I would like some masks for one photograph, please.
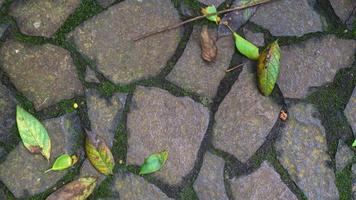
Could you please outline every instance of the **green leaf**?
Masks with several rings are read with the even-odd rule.
[[[239,35],[235,32],[233,32],[233,34],[235,42],[236,47],[240,53],[247,57],[248,58],[254,60],[258,60],[259,56],[259,51],[258,47],[257,47],[253,44]]]
[[[55,161],[51,169],[49,169],[46,171],[44,172],[46,173],[50,171],[55,171],[64,170],[74,165],[77,161],[77,157],[75,155],[71,156],[67,154],[62,154],[64,155],[59,156]]]
[[[96,185],[96,178],[92,177],[83,177],[85,178],[80,178],[69,183],[59,189],[47,197],[46,200],[84,200],[88,198],[90,196],[94,189]]]
[[[275,86],[275,84],[279,76],[280,68],[280,58],[281,54],[280,49],[278,43],[278,41],[276,41],[267,46],[267,47],[262,53],[259,59],[258,64],[257,70],[258,84],[260,90],[263,95],[268,96],[271,94]]]
[[[47,132],[45,128],[36,118],[19,106],[17,106],[16,114],[16,118],[18,130],[23,143],[26,148],[32,153],[41,153],[48,161],[50,157],[51,146],[51,142]]]
[[[355,139],[352,145],[352,147],[356,147],[356,141]]]
[[[113,169],[115,164],[113,156],[109,148],[104,141],[104,140],[95,134],[91,132],[87,131],[86,143],[85,147],[87,156],[92,165],[101,173],[106,175],[113,174]]]
[[[164,165],[168,158],[168,151],[161,151],[163,152],[155,153],[146,158],[142,166],[141,166],[139,174],[141,175],[148,174],[155,172],[161,169]]]
[[[201,11],[203,15],[208,15],[212,14],[217,13],[217,10],[215,6],[213,5],[209,6],[205,8],[202,8]],[[212,16],[207,16],[206,18],[211,21],[216,22],[216,24],[219,24],[220,20],[220,17],[216,15],[210,15]]]

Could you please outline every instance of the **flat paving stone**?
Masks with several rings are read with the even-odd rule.
[[[15,124],[16,114],[16,100],[12,94],[5,86],[0,83],[0,111],[1,109],[0,116],[0,141],[5,143],[9,140],[11,127]]]
[[[349,40],[339,39],[332,35],[328,35],[318,38],[312,38],[299,44],[281,47],[282,54],[281,59],[281,69],[278,84],[285,97],[292,98],[302,98],[306,97],[313,87],[321,86],[333,80],[335,75],[339,69],[343,68],[350,67],[354,59],[354,53],[356,46],[356,40]]]
[[[353,151],[341,140],[339,140],[337,151],[335,156],[336,166],[336,170],[339,171],[343,170],[347,165],[351,162],[354,155]]]
[[[225,1],[226,0],[200,0],[198,1],[206,5],[213,5],[217,7]]]
[[[97,3],[103,7],[106,8],[113,4],[115,1],[116,0],[96,0]]]
[[[342,21],[350,28],[352,28],[352,24],[355,17],[356,11],[355,12],[356,6],[356,1],[352,0],[330,0],[330,2],[335,12]]]
[[[162,0],[148,0],[142,1],[132,0],[128,0],[114,5],[80,25],[70,35],[80,52],[94,61],[97,65],[98,70],[104,74],[109,79],[117,84],[127,84],[140,79],[151,77],[156,75],[165,67],[167,62],[174,54],[180,40],[180,29],[177,29],[134,42],[133,38],[148,32],[159,29],[159,28],[179,22],[179,15],[170,1]]]
[[[325,136],[325,130],[318,118],[316,118],[319,114],[312,105],[300,103],[290,106],[288,110],[289,118],[284,127],[282,127],[281,138],[277,140],[275,145],[278,155],[278,159],[282,165],[288,172],[292,179],[304,193],[308,199],[323,200],[334,200],[339,199],[338,190],[335,185],[335,176],[333,170],[331,170],[327,163],[332,161],[331,160],[327,152],[327,144]]]
[[[356,137],[356,87],[355,87],[348,103],[344,111],[345,116],[347,117],[348,121],[349,122],[351,126],[355,137]]]
[[[88,108],[88,114],[91,124],[91,130],[103,139],[107,145],[111,148],[113,146],[115,134],[119,123],[122,117],[127,94],[121,93],[115,93],[111,98],[107,99],[101,97],[99,93],[93,89],[90,89],[86,91],[87,106]],[[99,172],[92,166],[88,160],[85,160],[81,168],[80,173],[81,177],[89,176],[93,176],[98,177],[98,182],[100,182],[106,178],[106,177]]]
[[[63,24],[66,20],[70,14],[72,14],[75,10],[80,4],[82,0],[62,0],[58,1],[40,0],[34,0],[28,1],[20,0],[16,0],[12,5],[10,9],[10,15],[14,17],[22,33],[34,36],[38,36],[51,37]]]
[[[76,73],[76,69],[71,58],[70,53],[66,50],[56,46],[48,44],[42,45],[29,45],[11,40],[7,40],[3,45],[0,51],[3,63],[2,69],[9,75],[11,81],[19,91],[23,93],[28,99],[34,103],[36,110],[38,110],[59,102],[61,100],[66,99],[70,99],[77,95],[81,95],[83,91],[81,83]]]
[[[271,130],[278,118],[281,106],[280,106],[273,102],[271,98],[265,97],[261,95],[257,88],[255,79],[256,75],[250,71],[252,67],[250,62],[244,66],[243,70],[227,95],[220,105],[215,115],[215,123],[213,129],[213,135],[212,142],[215,147],[236,156],[241,162],[246,162],[259,148],[265,141],[267,136]]]
[[[235,178],[230,181],[232,194],[235,199],[254,200],[263,200],[267,199],[272,200],[297,200],[297,198],[290,190],[282,181],[279,174],[275,171],[273,167],[266,161],[261,164],[260,168],[250,174],[241,177]]]
[[[317,12],[313,10],[313,6],[317,0],[282,0],[280,1],[276,1],[260,6],[256,13],[251,19],[251,21],[269,30],[272,35],[277,36],[301,36],[308,33],[322,31],[323,29],[323,24],[320,16]]]
[[[249,41],[256,45],[256,46],[263,47],[265,44],[264,38],[264,34],[262,33],[255,33],[246,28],[243,28],[243,31],[245,35],[245,38]]]
[[[146,181],[142,177],[126,172],[119,172],[115,174],[114,180],[114,184],[112,190],[120,194],[119,195],[119,196],[112,199],[116,199],[118,198],[121,200],[169,200],[170,198],[157,187],[154,185]]]
[[[12,151],[8,155],[5,160],[0,166],[0,179],[13,194],[17,198],[33,195],[44,191],[50,188],[58,181],[65,176],[68,171],[62,171],[50,172],[45,174],[44,171],[50,168],[56,158],[65,153],[71,154],[76,153],[79,148],[77,144],[79,134],[81,134],[81,130],[79,118],[74,114],[68,114],[61,117],[45,120],[44,123],[50,137],[52,145],[50,161],[47,161],[41,154],[31,154],[21,143]]]
[[[127,158],[127,164],[132,165],[141,165],[144,161],[144,159],[153,153],[160,152],[166,149],[169,153],[169,157],[165,165],[160,171],[152,175],[167,183],[173,185],[178,185],[183,179],[193,168],[202,141],[207,129],[209,121],[209,112],[207,108],[200,104],[195,102],[188,97],[176,97],[172,95],[167,91],[158,88],[150,87],[146,87],[138,86],[135,91],[132,99],[132,103],[127,118],[128,141]]]
[[[86,68],[85,77],[85,81],[93,83],[100,83],[100,82],[97,77],[94,71],[88,67]]]
[[[234,52],[234,43],[232,38],[228,37],[220,38],[216,43],[218,50],[218,54],[216,60],[213,62],[208,63],[201,58],[201,52],[200,37],[201,27],[195,27],[193,32],[183,54],[178,61],[171,72],[166,78],[166,79],[175,84],[181,87],[195,92],[201,95],[208,97],[212,99],[216,94],[220,82],[224,77],[226,72],[225,71],[229,66],[232,56]],[[216,39],[217,35],[216,31],[210,29],[209,32],[212,37]]]
[[[203,164],[198,176],[194,184],[194,189],[197,194],[199,199],[208,200],[227,200],[228,198],[226,194],[224,182],[224,165],[225,163],[223,159],[208,152],[204,156]]]

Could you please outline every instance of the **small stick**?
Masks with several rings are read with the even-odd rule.
[[[274,0],[262,0],[256,3],[255,2],[240,6],[223,10],[220,11],[215,13],[210,13],[212,14],[198,16],[187,20],[174,25],[170,25],[162,28],[158,30],[146,33],[133,39],[133,41],[137,41],[148,37],[154,35],[167,31],[175,29],[185,24],[211,16],[216,15],[218,15],[234,11],[244,9],[262,4],[264,4],[272,1]]]
[[[234,70],[245,65],[245,63],[241,63],[243,64],[240,64],[232,68],[225,70],[225,72],[229,72]]]

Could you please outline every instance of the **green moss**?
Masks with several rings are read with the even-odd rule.
[[[198,200],[198,197],[196,193],[193,188],[192,184],[190,184],[185,187],[184,187],[182,191],[179,195],[179,199],[182,200]]]
[[[346,167],[341,171],[337,173],[336,174],[336,185],[339,191],[339,194],[340,200],[348,200],[352,199],[352,178],[351,169],[351,165],[349,165]]]

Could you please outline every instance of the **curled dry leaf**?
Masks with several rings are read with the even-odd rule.
[[[80,178],[71,182],[67,184],[50,195],[45,199],[47,200],[84,200],[90,196],[94,189],[96,184],[96,178],[92,177],[83,177],[85,178]]]
[[[25,110],[19,106],[17,106],[16,113],[16,118],[18,130],[21,138],[24,145],[31,153],[36,153],[34,154],[41,153],[48,161],[50,157],[51,146],[51,142],[46,129],[45,128],[37,119]]]
[[[141,166],[139,174],[141,175],[148,174],[155,172],[161,169],[164,165],[168,158],[168,151],[161,151],[163,152],[155,153],[146,158],[142,166]]]
[[[288,115],[287,111],[283,110],[281,110],[279,116],[280,120],[285,121],[289,120],[288,119]]]
[[[257,73],[258,81],[258,85],[261,92],[264,96],[269,96],[272,92],[275,86],[275,84],[279,76],[280,68],[280,58],[281,54],[280,49],[278,43],[278,41],[275,41],[270,44],[267,47],[262,53],[258,61]]]
[[[211,62],[216,59],[217,53],[217,48],[215,43],[215,39],[212,38],[209,33],[207,26],[206,25],[202,27],[202,28],[200,36],[200,40],[202,52],[201,53],[202,58],[206,61]]]
[[[50,169],[46,170],[45,173],[49,172],[50,171],[58,171],[67,169],[72,166],[76,163],[78,159],[76,155],[73,155],[71,156],[67,154],[62,154],[64,155],[59,156],[55,161],[53,165]]]
[[[114,163],[114,159],[112,154],[109,148],[103,139],[98,136],[90,131],[86,131],[87,133],[86,142],[85,147],[87,156],[92,165],[101,173],[105,175],[113,174]]]

